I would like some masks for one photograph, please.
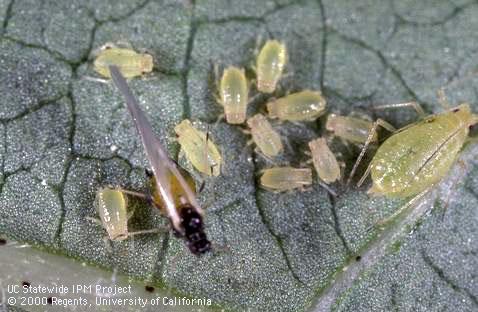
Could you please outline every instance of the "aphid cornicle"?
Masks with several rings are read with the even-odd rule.
[[[366,142],[369,133],[373,126],[373,122],[366,120],[348,116],[342,116],[334,114],[330,114],[327,116],[326,129],[334,133],[334,135],[347,141],[354,143],[362,144]],[[377,142],[377,135],[375,132],[371,142]]]
[[[296,121],[309,121],[314,120],[320,116],[325,112],[326,102],[325,98],[322,96],[321,92],[317,91],[304,90],[300,92],[294,93],[278,99],[273,100],[267,103],[267,108],[270,118],[277,118],[281,120]]]
[[[283,145],[280,136],[274,129],[266,118],[261,114],[257,114],[247,120],[248,127],[249,126],[253,141],[264,155],[268,157],[273,157],[279,154],[283,149]]]
[[[309,147],[311,151],[313,164],[318,174],[319,178],[327,184],[332,183],[340,179],[341,175],[341,171],[340,166],[335,156],[332,152],[328,146],[325,138],[319,138],[309,142]]]
[[[189,120],[187,118],[176,125],[174,129],[177,135],[177,139],[186,157],[198,171],[210,176],[218,176],[220,173],[222,157],[217,147],[206,134],[194,128]]]
[[[105,48],[101,48],[96,57],[93,64],[95,71],[107,78],[112,78],[108,66],[113,65],[118,67],[122,75],[127,78],[131,78],[139,76],[152,71],[153,67],[153,57],[146,53],[138,53],[131,49],[115,47],[116,46],[105,46]]]
[[[287,62],[287,50],[285,44],[282,43],[276,40],[268,40],[259,53],[257,57],[256,67],[257,81],[257,88],[260,92],[267,93],[271,93],[275,91],[278,82],[282,75],[285,66]]]
[[[203,216],[204,214],[196,198],[195,193],[188,182],[181,173],[175,162],[171,160],[155,135],[146,117],[140,108],[137,100],[133,95],[119,69],[115,66],[109,66],[113,81],[123,95],[126,101],[128,109],[132,117],[140,137],[147,157],[153,170],[155,191],[157,195],[152,200],[153,204],[166,214],[169,219],[175,234],[179,237],[184,238],[185,242],[191,253],[199,255],[211,250],[211,245],[204,232]],[[170,182],[173,177],[173,183]]]
[[[312,172],[310,168],[277,167],[265,169],[260,179],[260,185],[265,188],[272,191],[279,191],[277,192],[288,191],[297,188],[301,188],[312,184]]]
[[[248,103],[248,85],[244,70],[231,66],[225,69],[219,85],[219,97],[218,101],[224,108],[226,121],[231,124],[240,124],[244,122],[246,118],[247,107]]]
[[[472,113],[468,104],[462,104],[445,112],[427,117],[396,132],[382,143],[371,161],[365,173],[358,184],[361,185],[370,172],[373,184],[368,193],[372,195],[404,198],[422,193],[440,181],[448,172],[455,161],[459,152],[468,136],[470,126],[478,123],[478,115]],[[362,159],[358,158],[357,163]]]

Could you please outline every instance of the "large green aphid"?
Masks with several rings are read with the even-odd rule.
[[[454,163],[468,136],[470,127],[478,122],[478,115],[472,113],[468,104],[463,104],[439,114],[429,116],[424,119],[398,130],[379,147],[358,185],[361,185],[370,172],[373,184],[368,193],[377,196],[383,196],[404,198],[416,195],[424,192],[437,183],[447,174]],[[375,124],[373,131],[375,131],[377,124]],[[369,140],[364,147],[368,146]],[[357,163],[361,160],[360,156]],[[373,135],[372,131],[369,137]]]
[[[260,92],[269,93],[274,92],[277,84],[282,75],[285,66],[287,62],[287,50],[285,44],[282,43],[276,40],[268,40],[258,54],[256,65],[257,83],[257,88]]]

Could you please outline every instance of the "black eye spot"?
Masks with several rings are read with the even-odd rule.
[[[151,293],[154,292],[155,288],[152,286],[146,285],[145,288],[146,291]]]
[[[26,287],[30,287],[31,284],[27,281],[22,281],[22,286]]]
[[[0,246],[6,245],[7,242],[6,239],[0,238]]]
[[[458,108],[456,108],[451,111],[454,113],[455,113],[461,110]]]
[[[360,262],[361,261],[361,257],[359,254],[358,256],[356,256],[355,260],[357,261],[355,262]]]

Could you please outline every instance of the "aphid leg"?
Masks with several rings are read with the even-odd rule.
[[[447,211],[449,204],[450,198],[452,193],[455,189],[459,181],[462,179],[466,172],[466,165],[462,160],[458,160],[457,162],[460,166],[461,167],[461,171],[459,175],[454,179],[453,183],[448,192],[447,196],[445,200],[444,211],[443,209],[442,220],[443,220]]]
[[[119,39],[121,40],[117,40],[115,45],[117,46],[115,47],[120,47],[132,50],[134,50],[134,48],[130,41],[129,41],[125,39]]]
[[[396,108],[411,107],[416,111],[420,118],[424,117],[425,115],[425,113],[423,109],[419,103],[414,101],[409,102],[403,103],[389,104],[381,105],[373,107],[373,109],[378,110],[392,108]]]
[[[355,173],[360,163],[363,158],[368,147],[372,141],[374,136],[375,136],[378,126],[381,126],[387,130],[391,132],[393,132],[396,130],[392,125],[385,121],[381,119],[377,119],[370,130],[366,141],[351,171],[348,179],[346,183],[348,186]],[[364,173],[368,175],[369,169]],[[364,179],[366,178],[361,177]]]
[[[166,227],[155,228],[157,229],[143,230],[131,232],[128,232],[128,236],[140,235],[143,234],[160,233],[164,233],[169,231],[169,228],[165,226]]]
[[[405,204],[401,207],[399,208],[393,213],[389,216],[384,219],[380,220],[375,224],[380,227],[381,227],[394,219],[403,212],[413,205],[423,197],[432,189],[434,185],[431,186],[420,193],[416,195]]]
[[[86,76],[84,76],[80,79],[82,79],[90,81],[97,83],[110,84],[110,80],[105,79],[96,77]]]
[[[446,96],[444,87],[442,87],[437,90],[437,95],[439,104],[446,110],[448,110],[451,106]]]
[[[327,184],[320,181],[317,183],[322,187],[329,193],[333,196],[336,197],[339,195],[327,185]]]
[[[107,235],[102,238],[104,239],[102,239],[105,245],[105,247],[108,253],[113,253],[112,245],[111,241]]]

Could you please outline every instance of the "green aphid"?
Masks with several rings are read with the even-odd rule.
[[[282,75],[285,66],[287,62],[287,48],[284,44],[276,40],[268,40],[258,54],[256,63],[257,85],[257,89],[261,92],[270,93],[275,92],[276,86]]]
[[[118,67],[122,75],[126,78],[131,78],[143,75],[143,74],[151,72],[153,68],[153,58],[150,54],[144,53],[138,53],[132,49],[116,47],[114,44],[106,44],[95,54],[97,54],[93,64],[94,70],[104,77],[111,78],[108,66],[113,65]]]
[[[310,121],[314,120],[320,116],[325,112],[326,102],[320,91],[305,90],[297,93],[290,94],[281,98],[273,100],[267,103],[267,108],[270,118],[277,118],[281,120],[296,121]]]
[[[244,70],[231,66],[225,69],[219,85],[219,96],[218,101],[224,108],[226,121],[231,124],[241,124],[246,120],[246,116],[248,101],[248,85]]]
[[[370,172],[373,184],[368,193],[375,196],[381,196],[405,198],[425,192],[444,178],[454,163],[468,136],[470,127],[478,122],[478,115],[472,113],[468,104],[463,104],[439,114],[432,115],[397,131],[381,144],[360,181],[357,185],[361,185]],[[360,161],[363,155],[364,149],[357,161],[356,166]],[[373,131],[375,131],[378,124],[376,122]],[[367,141],[363,149],[367,148]],[[369,138],[373,135],[371,131]]]

